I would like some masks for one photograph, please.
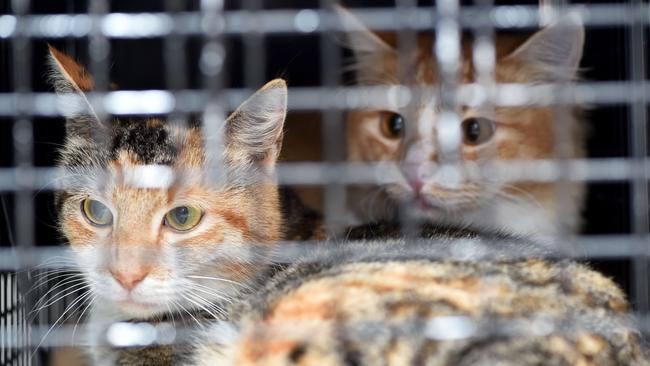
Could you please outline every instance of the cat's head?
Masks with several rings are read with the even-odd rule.
[[[224,121],[210,121],[218,125],[203,129],[197,123],[185,126],[155,118],[122,118],[100,119],[90,100],[94,84],[92,77],[71,58],[50,47],[51,75],[67,118],[66,137],[59,163],[66,173],[65,187],[58,197],[60,227],[77,258],[78,265],[91,289],[102,302],[113,305],[126,316],[147,317],[158,313],[193,308],[216,312],[212,304],[228,298],[261,270],[257,249],[272,247],[279,239],[282,224],[274,170],[282,139],[282,130],[286,111],[287,89],[284,80],[277,79],[268,83],[247,100]],[[202,133],[206,130],[217,131],[221,137],[212,142]]]
[[[435,39],[429,35],[419,34],[411,53],[400,53],[395,44],[395,34],[376,34],[370,31],[356,18],[344,9],[338,8],[343,24],[347,26],[346,43],[353,53],[352,69],[356,72],[357,84],[375,86],[406,85],[430,92],[419,95],[414,93],[406,107],[350,111],[347,120],[347,148],[349,160],[361,162],[393,161],[401,164],[388,178],[382,193],[395,200],[420,208],[423,212],[461,213],[497,198],[523,198],[537,188],[534,184],[504,184],[495,179],[476,177],[441,164],[438,127],[441,119],[440,99],[436,95],[440,88],[440,74],[435,55]],[[580,157],[583,152],[580,127],[571,107],[531,106],[480,108],[465,106],[458,107],[458,118],[451,120],[460,126],[461,135],[449,136],[457,141],[460,160],[456,165],[472,168],[489,161],[553,159],[554,154],[553,114],[562,109],[564,118],[559,121],[571,124],[567,129],[571,134],[568,143],[569,157]],[[496,83],[536,85],[568,82],[576,78],[584,40],[584,30],[578,21],[567,19],[542,29],[529,37],[501,36],[496,38],[496,62],[493,73]],[[460,84],[475,83],[471,42],[463,36],[460,51],[462,64],[458,65]],[[552,189],[544,189],[543,194],[553,195]]]

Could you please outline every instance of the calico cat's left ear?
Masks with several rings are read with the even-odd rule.
[[[540,68],[552,78],[569,79],[575,78],[582,55],[585,36],[584,28],[578,19],[567,16],[559,21],[537,32],[522,45],[509,55],[507,58],[514,58],[533,65]]]
[[[257,163],[268,169],[272,169],[280,152],[283,134],[283,126],[287,109],[287,89],[286,82],[281,79],[274,79],[266,84],[247,100],[235,111],[231,114],[226,123],[226,147],[229,157],[234,161],[245,164]]]
[[[67,119],[66,130],[68,134],[89,136],[91,130],[103,127],[97,115],[85,93],[94,90],[95,84],[91,75],[80,65],[69,56],[48,45],[49,50],[50,74],[50,79],[57,93],[65,97],[61,106],[63,113]]]

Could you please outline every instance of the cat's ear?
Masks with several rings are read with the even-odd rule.
[[[347,44],[355,53],[375,53],[388,52],[394,49],[369,29],[355,16],[349,11],[343,7],[335,3],[333,7],[337,13],[343,29],[346,34]]]
[[[92,76],[80,65],[69,56],[48,45],[49,51],[50,75],[50,79],[57,93],[65,98],[61,99],[60,107],[67,120],[66,127],[67,134],[88,136],[93,129],[102,128],[103,126],[94,110],[85,93],[93,91],[95,86]]]
[[[283,126],[287,109],[287,89],[286,82],[281,79],[274,79],[261,88],[234,111],[226,122],[226,139],[227,153],[232,159],[246,164],[253,163],[260,164],[267,169],[273,169],[281,148],[283,133]]]
[[[536,66],[549,73],[551,77],[566,79],[575,78],[582,55],[585,35],[584,29],[579,19],[568,16],[537,32],[522,45],[509,55],[507,58],[513,58]]]
[[[352,50],[355,58],[355,64],[353,68],[357,72],[359,79],[374,79],[375,77],[386,73],[385,66],[386,59],[392,57],[396,57],[396,50],[392,47],[364,25],[356,16],[342,6],[336,4],[333,6],[337,14],[345,35],[343,42],[344,46]]]

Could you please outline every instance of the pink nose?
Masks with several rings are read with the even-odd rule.
[[[110,272],[119,284],[128,291],[133,290],[138,284],[144,280],[149,273],[151,269],[144,267],[139,268],[131,269],[111,269]]]
[[[424,183],[422,179],[419,174],[420,164],[416,163],[406,163],[402,169],[403,173],[407,180],[409,184],[413,189],[416,194],[419,193]]]

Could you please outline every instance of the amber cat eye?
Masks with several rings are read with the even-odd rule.
[[[170,227],[175,230],[180,231],[187,231],[195,227],[200,221],[204,213],[199,209],[195,207],[189,206],[180,206],[171,210],[165,215],[164,224]]]
[[[475,117],[477,118],[468,118],[462,122],[462,128],[464,140],[464,143],[470,145],[479,145],[489,140],[494,134],[496,127],[494,122],[485,118]]]
[[[386,112],[382,112],[381,123],[381,130],[383,134],[387,137],[392,138],[397,138],[402,136],[405,125],[405,120],[403,116],[397,113],[385,111]]]
[[[81,206],[81,210],[87,220],[93,225],[101,227],[108,226],[112,224],[113,220],[113,216],[109,208],[105,205],[99,201],[87,198],[82,201]]]

